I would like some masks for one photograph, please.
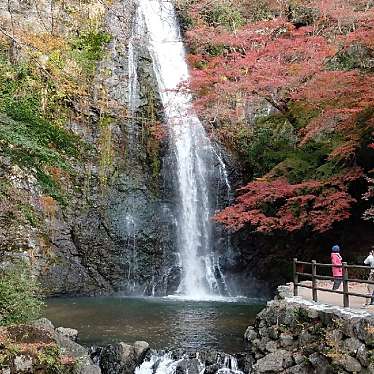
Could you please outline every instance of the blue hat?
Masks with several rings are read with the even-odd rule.
[[[334,245],[332,248],[332,252],[340,252],[340,248],[339,245]]]

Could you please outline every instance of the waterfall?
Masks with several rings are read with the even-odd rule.
[[[192,109],[192,97],[180,86],[190,78],[185,56],[185,52],[172,2],[167,0],[138,0],[138,7],[135,22],[140,33],[145,33],[149,52],[151,56],[159,92],[164,109],[165,121],[169,129],[171,145],[176,161],[175,175],[178,195],[178,217],[177,230],[178,244],[183,272],[182,279],[178,292],[187,297],[197,299],[202,299],[220,294],[220,287],[216,278],[214,265],[216,261],[212,253],[211,227],[210,218],[212,214],[214,197],[210,196],[209,188],[214,167],[214,152],[209,140],[201,123]],[[133,44],[130,40],[129,51],[130,58],[134,57]],[[130,92],[134,91],[135,82],[133,79]],[[130,67],[135,77],[133,62]]]
[[[136,227],[135,220],[131,215],[127,214],[125,218],[125,223],[126,231],[128,234],[128,238],[127,247],[131,249],[133,255],[128,260],[128,272],[127,279],[130,292],[134,292],[136,288],[135,277],[138,270],[137,256]]]
[[[191,359],[187,354],[179,358],[173,358],[172,352],[168,352],[166,353],[154,353],[139,366],[135,370],[135,374],[172,374],[188,372],[204,374],[206,367],[199,357],[199,353],[196,353],[196,359]],[[226,354],[222,354],[222,356],[218,355],[215,366],[218,366],[217,374],[243,374],[243,372],[239,369],[237,360],[234,356]]]

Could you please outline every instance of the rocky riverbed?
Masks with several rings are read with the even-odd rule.
[[[254,323],[248,327],[244,335],[242,352],[230,355],[207,347],[196,352],[183,349],[173,349],[165,351],[155,350],[145,341],[127,342],[118,342],[100,347],[84,347],[79,344],[78,330],[59,327],[55,328],[49,320],[42,319],[30,324],[5,327],[0,329],[0,374],[29,373],[119,374],[240,374],[283,373],[287,374],[354,373],[374,373],[374,315],[368,312],[315,303],[291,296],[288,287],[280,287],[277,296],[258,314]]]
[[[48,319],[43,318],[31,324],[17,325],[1,328],[0,333],[0,374],[30,373],[110,374],[131,374],[135,372],[144,373],[163,373],[198,374],[203,370],[207,373],[213,374],[221,370],[231,370],[239,373],[237,358],[214,350],[207,350],[200,352],[188,353],[184,350],[164,351],[158,351],[152,350],[146,341],[137,341],[132,344],[121,342],[115,343],[102,347],[84,347],[77,343],[78,331],[74,329],[61,327],[55,328]]]

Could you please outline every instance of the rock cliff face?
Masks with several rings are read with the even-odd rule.
[[[123,291],[128,294],[164,294],[166,288],[175,288],[174,280],[166,276],[174,263],[172,229],[173,222],[168,205],[165,181],[161,164],[156,170],[152,170],[152,163],[160,164],[161,155],[163,144],[152,144],[149,127],[152,121],[156,121],[158,114],[157,96],[150,58],[143,49],[138,48],[139,57],[140,101],[139,116],[132,119],[127,111],[129,78],[128,63],[128,42],[132,32],[134,4],[130,1],[112,3],[105,16],[105,26],[112,38],[105,58],[99,65],[94,84],[94,104],[103,99],[107,100],[105,117],[109,118],[106,131],[99,122],[93,130],[94,144],[99,148],[109,135],[113,156],[105,175],[100,175],[100,164],[93,165],[89,190],[85,209],[77,211],[71,222],[71,237],[69,241],[73,243],[76,251],[76,256],[69,256],[69,252],[65,248],[57,249],[62,265],[53,266],[44,278],[47,285],[54,284],[54,293],[106,293],[116,291]],[[76,289],[66,289],[66,282],[75,285]],[[157,153],[150,150],[151,146],[157,146]],[[61,274],[65,280],[65,285],[60,283]]]
[[[11,160],[1,156],[1,181],[10,185],[2,207],[0,258],[4,263],[19,258],[31,262],[47,293],[52,295],[69,294],[101,294],[119,291],[141,294],[164,294],[166,290],[175,291],[179,281],[179,269],[174,267],[176,260],[172,227],[174,223],[170,205],[172,198],[166,172],[166,142],[158,141],[152,135],[152,126],[161,118],[150,57],[142,47],[140,41],[137,49],[140,93],[137,118],[130,118],[128,111],[128,43],[133,27],[134,3],[130,0],[110,2],[92,1],[87,16],[93,22],[100,22],[111,38],[103,58],[98,64],[88,100],[84,107],[78,102],[71,102],[73,116],[63,127],[74,132],[89,148],[83,159],[75,163],[73,175],[63,182],[64,205],[50,199],[52,207],[46,208],[41,202],[45,197],[32,173],[13,164]],[[76,11],[81,12],[78,1],[54,6],[53,2],[45,1],[35,4],[11,1],[8,8],[4,2],[0,15],[11,38],[13,29],[25,27],[31,34],[53,33],[61,37],[80,31],[80,25],[71,22],[71,15]],[[30,219],[7,217],[5,207],[17,206],[18,200],[26,202],[34,215],[41,219],[37,224]],[[14,41],[18,59],[22,59],[24,46],[15,36]],[[2,122],[13,121],[5,116]]]
[[[374,317],[368,313],[316,304],[291,297],[288,293],[288,287],[280,287],[279,298],[268,303],[267,307],[258,314],[255,325],[248,328],[245,334],[245,339],[248,353],[245,358],[245,372],[254,373],[372,373],[374,368],[372,359],[373,355],[374,333]]]

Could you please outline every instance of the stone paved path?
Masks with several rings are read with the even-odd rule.
[[[343,306],[343,295],[337,294],[332,293],[324,291],[318,291],[318,300],[319,302],[332,305]],[[365,310],[369,312],[374,313],[374,306],[364,306],[366,299],[361,297],[349,296],[350,306],[351,308]],[[353,292],[357,293],[368,294],[367,285],[363,284],[355,283],[349,283],[349,290]],[[310,289],[299,287],[299,296],[312,301],[312,290]],[[318,281],[318,287],[332,289],[332,282],[328,281]],[[304,284],[311,285],[311,281],[305,281]],[[339,290],[342,291],[342,284]]]

